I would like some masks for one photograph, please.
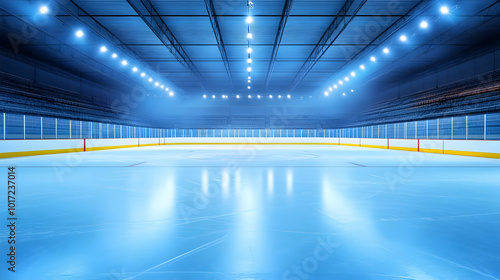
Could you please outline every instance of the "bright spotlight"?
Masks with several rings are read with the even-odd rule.
[[[77,32],[76,30],[76,34],[75,32],[76,37],[80,38],[84,36],[84,34],[82,30],[78,30]]]
[[[251,83],[251,80],[248,80],[248,83]]]
[[[251,86],[246,87],[249,89],[251,89]]]
[[[339,87],[336,85],[334,85],[334,88],[337,89]]]
[[[250,68],[249,66],[247,69],[247,72],[251,72],[252,70],[251,66]]]
[[[112,56],[113,59],[116,59],[118,57],[116,53],[113,53]]]
[[[325,91],[324,94],[325,96],[329,96],[329,92],[327,91]]]
[[[252,59],[250,58],[248,58],[247,61],[248,63],[252,63]]]
[[[423,21],[420,23],[420,27],[423,29],[429,28],[427,27],[429,26],[427,21]]]
[[[207,95],[203,95],[203,98],[206,99],[207,97]]]
[[[164,89],[168,92],[169,90],[168,86],[167,88]]]
[[[174,92],[172,91],[170,91],[169,94],[169,96],[172,96],[170,97],[174,96]]]
[[[356,73],[355,72],[351,72],[351,76],[354,77],[356,76]]]
[[[155,82],[155,86],[158,87],[159,86],[159,82]]]
[[[134,67],[132,68],[133,72],[137,72],[138,70],[138,68],[136,67]]]
[[[214,95],[212,95],[212,98],[215,99],[217,97]]]
[[[129,63],[125,60],[122,60],[121,64],[124,66],[125,66]]]
[[[281,99],[283,97],[280,95],[278,95],[278,98]]]
[[[253,39],[253,34],[252,33],[248,33],[247,36],[248,39]]]
[[[400,36],[400,41],[405,42],[407,41],[407,37],[405,35],[401,35],[403,36]]]
[[[141,77],[145,77],[146,74],[143,72],[141,73]]]
[[[343,97],[344,96],[347,94],[343,93]]]
[[[106,46],[102,46],[100,49],[100,52],[104,53],[108,51],[107,47]]]
[[[154,81],[152,80],[154,79],[150,78],[148,80],[150,83]]]
[[[291,97],[291,95],[287,95],[287,98],[290,99]]]
[[[450,11],[448,7],[446,6],[442,6],[440,10],[441,13],[444,14],[449,14]]]
[[[251,80],[251,76],[248,76],[248,80]]]
[[[388,48],[384,48],[383,51],[383,53],[388,54],[390,53],[388,52],[390,52]]]
[[[41,8],[40,6],[39,12],[42,14],[46,14],[50,11],[49,10],[47,6],[42,6]]]
[[[164,86],[164,85],[160,85],[160,86],[163,90]]]
[[[249,47],[247,50],[247,53],[252,53],[252,48]]]
[[[248,98],[251,99],[253,97],[250,95],[248,95]]]
[[[362,66],[361,64],[360,69],[365,70],[365,66],[363,64]]]
[[[250,24],[253,22],[253,18],[250,16],[249,15],[246,19],[246,21],[249,25]]]
[[[269,95],[269,98],[272,99],[273,97],[273,95]]]
[[[236,98],[239,99],[240,97],[240,95],[236,95]]]
[[[349,79],[350,78],[346,77],[344,78],[347,83],[349,80]]]
[[[261,95],[258,95],[257,98],[260,99],[261,97]]]
[[[343,85],[343,81],[341,80],[339,80],[339,84],[342,85]]]
[[[354,90],[351,90],[351,92],[354,92]]]
[[[329,87],[329,91],[332,92],[333,91],[332,87]]]
[[[369,59],[373,62],[376,62],[376,57],[373,56]]]

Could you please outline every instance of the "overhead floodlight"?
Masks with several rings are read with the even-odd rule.
[[[336,85],[334,85],[334,88],[337,89],[339,87]]]
[[[217,97],[214,95],[212,95],[212,98],[215,99]]]
[[[247,36],[248,39],[253,39],[253,34],[252,33],[248,33]]]
[[[343,93],[343,97],[344,96],[347,94]]]
[[[261,95],[257,95],[257,98],[260,99],[261,97]]]
[[[376,62],[376,57],[373,56],[369,59],[373,62]]]
[[[75,34],[76,37],[80,38],[84,36],[84,32],[81,30],[77,30]]]
[[[350,78],[346,77],[344,78],[347,83],[349,80],[349,79]]]
[[[159,82],[155,82],[155,86],[158,87],[159,86]]]
[[[423,29],[429,28],[428,27],[429,25],[427,21],[423,21],[420,23],[420,27]]]
[[[251,99],[253,97],[250,95],[248,95],[248,98]]]
[[[283,97],[280,95],[278,95],[278,98],[281,99]]]
[[[388,54],[390,53],[388,52],[390,52],[388,48],[384,48],[383,51],[383,53]]]
[[[341,80],[339,80],[339,84],[342,85],[343,85],[343,81]]]
[[[165,89],[168,93],[169,89],[169,88],[165,88]]]
[[[252,59],[250,58],[248,58],[247,61],[248,63],[252,63]]]
[[[252,48],[248,47],[250,48],[247,48],[247,53],[252,53],[253,49],[252,51]]]
[[[365,66],[364,65],[360,65],[360,69],[365,70]]]
[[[145,77],[146,74],[143,72],[141,73],[141,77]]]
[[[332,87],[329,87],[329,90],[330,92],[333,91]]]
[[[116,53],[113,53],[112,56],[113,59],[116,59],[118,57]]]
[[[40,13],[42,14],[46,14],[50,11],[49,10],[47,6],[41,6],[39,10]]]
[[[447,6],[443,6],[440,8],[440,12],[443,14],[449,14],[450,12],[449,8]]]
[[[160,86],[163,90],[164,86],[164,85],[160,85]]]
[[[251,83],[251,80],[248,80],[248,83]]]
[[[247,72],[251,72],[252,71],[252,67],[248,67],[247,70]]]
[[[170,91],[169,94],[169,96],[173,97],[174,96],[174,92],[172,91]]]
[[[287,98],[290,99],[291,97],[291,95],[287,95]]]
[[[100,51],[100,52],[104,53],[108,51],[107,47],[105,46],[101,46]]]
[[[125,60],[122,60],[121,64],[124,66],[125,66],[129,63]]]
[[[405,42],[407,41],[407,36],[403,35],[401,36],[400,37],[400,41]]]
[[[351,72],[351,76],[354,77],[356,76],[356,73],[355,72]]]
[[[206,99],[207,97],[207,95],[203,95],[203,98]]]
[[[354,90],[351,90],[351,92],[354,92]]]
[[[251,89],[251,86],[246,87],[249,89]]]
[[[273,97],[273,95],[269,95],[269,98],[272,99]]]
[[[132,68],[133,72],[137,72],[138,70],[138,68],[136,67],[134,67]]]
[[[154,79],[150,78],[148,80],[150,83],[154,81],[152,80]]]
[[[253,21],[253,17],[249,16],[246,18],[246,22],[249,24],[251,24]]]
[[[329,92],[327,91],[325,91],[324,94],[325,96],[329,96]]]
[[[240,97],[240,95],[236,95],[236,98],[239,99]]]
[[[248,76],[248,79],[251,80],[251,76]]]

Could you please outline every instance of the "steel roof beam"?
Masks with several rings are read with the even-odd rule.
[[[284,6],[277,32],[273,47],[273,49],[266,77],[265,89],[268,90],[267,89],[269,85],[272,74],[276,61],[277,56],[281,42],[285,27],[293,5],[293,0],[286,0]]]
[[[314,66],[321,58],[354,18],[367,1],[368,0],[362,0],[361,2],[351,16],[347,16],[348,12],[355,0],[346,0],[346,1],[340,10],[335,18],[329,26],[311,53],[302,66],[299,70],[292,83],[291,90],[292,91],[297,87],[300,82],[304,79]]]
[[[227,74],[231,82],[233,88],[234,90],[234,86],[231,72],[229,62],[226,51],[225,46],[220,29],[218,22],[217,16],[214,5],[213,0],[205,0],[206,8],[207,8],[207,12],[209,16],[217,43]]]
[[[166,24],[161,16],[157,11],[149,0],[127,0],[130,6],[132,7],[145,23],[176,59],[192,73],[201,85],[202,78],[200,72],[184,50],[179,42]]]

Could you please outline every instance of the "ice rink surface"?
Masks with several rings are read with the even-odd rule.
[[[166,279],[193,280],[357,279],[479,280],[500,279],[500,160],[337,146],[279,145],[260,146],[244,145],[213,146],[168,146],[29,157],[0,160],[2,182],[7,182],[7,165],[17,167],[17,273],[7,271],[7,228],[2,226],[0,279],[44,280],[77,279],[81,280]],[[7,222],[6,186],[0,196],[2,225]]]

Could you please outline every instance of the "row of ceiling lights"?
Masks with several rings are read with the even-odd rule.
[[[349,74],[351,75],[346,76],[342,79],[340,79],[337,83],[332,86],[331,86],[324,92],[324,96],[328,97],[329,95],[330,97],[330,92],[334,92],[333,91],[338,89],[342,86],[347,83],[353,78],[357,77],[357,72],[353,71]],[[446,15],[450,14],[450,8],[446,6],[442,6],[440,9],[441,14]],[[421,29],[426,29],[430,26],[428,22],[424,20],[425,21],[421,21],[419,25]],[[408,41],[408,37],[404,34],[399,36],[399,41],[403,42],[403,43]],[[390,49],[388,47],[384,47],[382,50],[383,54],[387,55],[390,53]],[[377,62],[377,57],[375,56],[371,56],[369,60],[373,63]],[[362,63],[359,67],[362,71],[366,70],[366,66]],[[344,96],[347,94],[343,93],[341,94]],[[351,92],[355,92],[352,89]]]
[[[159,81],[155,81],[152,76],[153,75],[148,75],[144,72],[141,71],[140,77],[144,79],[148,78],[147,79],[147,81],[152,84],[156,87],[167,92],[169,96],[173,97],[175,93]],[[45,15],[49,14],[51,12],[50,11],[49,7],[44,5],[39,8],[39,10],[40,14]],[[83,38],[85,35],[84,31],[80,29],[75,32],[75,36],[78,38]],[[121,64],[124,68],[125,67],[129,65],[129,63],[126,58],[121,60]],[[101,46],[99,50],[100,50],[101,53],[106,53],[110,50],[105,46]],[[136,73],[140,71],[138,67],[134,65],[131,69],[133,73]],[[112,59],[118,59],[118,54],[116,53],[112,53],[111,56]]]
[[[248,65],[247,69],[248,75],[248,85],[247,87],[250,91],[251,87],[251,82],[252,62],[252,54],[251,41],[253,38],[253,34],[251,31],[251,23],[253,22],[253,18],[250,11],[254,8],[254,4],[252,0],[247,0],[247,16],[246,20],[247,26],[247,61]]]
[[[272,95],[265,96],[263,95],[248,95],[247,98],[250,99],[254,98],[254,97],[258,99],[265,98],[273,99],[275,97]],[[284,98],[291,99],[291,95],[277,95],[277,98],[280,99]],[[222,95],[221,98],[224,99],[229,99],[229,96],[227,95]],[[235,98],[238,99],[242,98],[242,95],[235,95]],[[211,97],[212,99],[216,99],[217,97],[216,95],[212,95]],[[203,98],[206,99],[209,97],[205,94],[204,96],[203,94]]]

